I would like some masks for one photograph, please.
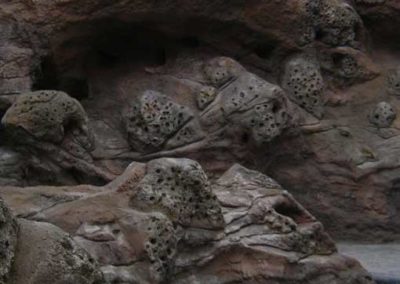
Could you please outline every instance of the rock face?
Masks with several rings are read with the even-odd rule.
[[[299,56],[292,59],[287,63],[282,84],[284,89],[286,89],[294,102],[299,105],[312,114],[319,118],[321,118],[323,114],[323,105],[324,101],[323,92],[324,86],[318,63],[311,58],[303,57]]]
[[[0,283],[5,283],[8,279],[12,265],[14,260],[17,243],[18,226],[16,220],[11,214],[8,208],[4,203],[2,199],[0,199],[0,233],[1,231],[0,240],[0,253],[1,257],[0,266]]]
[[[0,230],[1,234],[0,243],[0,253],[2,257],[0,263],[0,283],[4,284],[47,283],[72,283],[87,284],[104,283],[103,277],[92,258],[81,248],[64,232],[55,226],[50,224],[30,221],[13,217],[1,198],[0,198]]]
[[[390,127],[390,126],[396,118],[396,114],[390,104],[386,102],[379,102],[375,108],[371,113],[369,117],[370,122],[378,127]]]
[[[102,192],[121,181],[119,177],[132,162],[146,163],[152,160],[167,157],[195,159],[212,178],[216,178],[237,163],[266,174],[276,180],[325,225],[327,231],[336,238],[358,240],[390,241],[400,239],[400,196],[398,189],[400,171],[399,150],[399,74],[400,58],[398,51],[400,5],[398,0],[299,0],[263,1],[171,0],[167,1],[119,0],[14,0],[0,4],[0,185],[30,186],[45,185],[66,186],[62,195],[34,195],[35,202],[47,204],[33,212],[20,213],[26,217],[47,213],[54,201],[63,206],[84,202],[81,197],[95,198],[88,193],[88,183]],[[61,214],[54,223],[89,245],[91,254],[101,262],[107,278],[117,274],[119,281],[134,282],[152,275],[158,279],[172,275],[179,252],[180,237],[171,231],[177,222],[182,229],[193,226],[213,240],[230,225],[221,223],[221,216],[213,198],[218,192],[210,190],[204,179],[179,181],[171,170],[172,164],[167,166],[163,178],[149,172],[135,198],[129,195],[129,205],[116,198],[111,208],[122,202],[124,207],[135,211],[137,223],[132,225],[129,220],[116,226],[131,226],[146,234],[134,234],[142,245],[158,225],[165,223],[165,238],[178,247],[165,247],[157,242],[158,253],[150,241],[148,248],[120,249],[108,254],[102,251],[106,245],[128,247],[120,234],[111,233],[115,226],[101,220],[83,225],[63,224]],[[193,175],[190,169],[195,163],[178,166],[182,172]],[[101,236],[87,237],[99,225]],[[142,276],[140,264],[149,269]],[[118,219],[124,214],[113,208]],[[88,205],[93,212],[97,212],[97,207]]]
[[[74,240],[99,262],[107,283],[257,283],[374,283],[356,261],[338,254],[334,244],[319,222],[272,179],[258,172],[235,165],[215,181],[209,181],[198,163],[188,159],[160,158],[144,164],[133,163],[126,169],[125,173],[104,187],[83,186],[69,187],[34,187],[28,188],[2,187],[0,193],[18,216],[27,216],[31,219],[49,222],[58,226],[74,236]],[[68,271],[68,265],[60,274],[79,283],[93,283],[80,281],[94,278],[93,274],[84,274],[76,280]],[[32,230],[31,225],[36,229],[52,225],[38,225],[33,221],[22,233],[22,242],[26,233],[41,239],[42,235]],[[81,255],[77,248],[69,242],[60,245],[71,249],[74,255]],[[25,266],[18,264],[18,255],[15,261],[22,272]],[[22,251],[28,247],[28,242],[23,242]],[[39,246],[32,251],[42,251]],[[85,257],[81,263],[88,263]],[[60,248],[56,243],[54,250]]]

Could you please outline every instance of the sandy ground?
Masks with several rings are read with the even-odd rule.
[[[378,284],[400,284],[400,243],[390,244],[365,244],[343,243],[339,243],[338,246],[340,252],[344,254],[358,259],[362,264],[372,275]]]

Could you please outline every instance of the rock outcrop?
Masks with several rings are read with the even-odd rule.
[[[319,222],[272,179],[260,173],[235,165],[215,181],[209,181],[198,163],[187,159],[160,158],[144,164],[134,163],[127,168],[124,174],[104,187],[85,186],[67,187],[32,187],[28,188],[2,187],[0,193],[18,216],[24,216],[32,220],[46,221],[58,226],[74,236],[74,240],[99,262],[107,283],[266,283],[374,283],[356,261],[338,254],[334,244]],[[56,274],[74,279],[68,267]],[[31,229],[30,234],[33,238],[42,238],[42,234]],[[22,225],[27,223],[36,228],[52,225],[37,226],[35,222],[21,221]],[[63,246],[76,249],[69,240]],[[83,281],[83,276],[73,283],[93,283]],[[28,242],[23,242],[22,250],[29,248]],[[18,265],[19,271],[24,271],[24,265]],[[30,248],[40,252],[40,247]]]
[[[89,184],[103,186],[117,178],[131,162],[144,162],[165,157],[184,157],[198,161],[210,176],[218,176],[236,163],[258,170],[275,179],[320,220],[331,234],[340,239],[387,241],[400,239],[398,178],[400,174],[399,147],[398,89],[400,63],[396,38],[400,37],[400,3],[396,0],[338,0],[260,1],[172,0],[168,1],[80,0],[49,1],[15,0],[2,2],[0,10],[0,116],[3,122],[0,127],[0,184],[21,186]],[[160,265],[160,278],[170,267]],[[109,271],[122,271],[121,267],[112,266]],[[168,204],[164,204],[163,214],[170,209]]]
[[[0,283],[5,284],[23,284],[30,283],[35,284],[66,283],[89,284],[97,284],[104,283],[103,274],[98,270],[96,262],[64,232],[52,224],[31,221],[15,218],[5,204],[0,198],[0,253],[1,257],[0,266]]]

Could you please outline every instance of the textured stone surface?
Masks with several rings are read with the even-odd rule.
[[[193,115],[188,108],[179,105],[170,100],[165,96],[153,91],[146,91],[138,102],[131,106],[125,117],[126,130],[128,134],[128,140],[133,149],[142,152],[158,150],[162,149],[169,138],[175,135],[180,129],[184,127],[193,116]],[[200,138],[195,136],[188,138],[186,142],[187,144]]]
[[[51,141],[42,140],[22,146],[8,134],[0,126],[0,144],[14,155],[0,159],[7,177],[0,180],[2,184],[37,185],[106,184],[118,176],[132,160],[144,162],[161,157],[184,157],[196,159],[212,175],[219,175],[237,162],[261,171],[277,180],[326,225],[327,229],[338,238],[396,240],[400,238],[398,179],[399,173],[399,123],[396,117],[388,127],[377,127],[369,122],[368,116],[378,103],[384,101],[390,104],[395,113],[400,106],[396,97],[388,92],[388,75],[400,65],[398,48],[400,5],[398,0],[375,1],[315,0],[249,1],[180,0],[160,1],[89,0],[43,1],[15,0],[2,3],[0,11],[0,117],[20,93],[43,89],[61,90],[80,100],[88,118],[88,127],[95,139],[93,151],[82,148],[74,135],[65,135],[59,144],[60,129],[45,121],[42,126],[50,126]],[[162,135],[154,130],[151,135],[144,135],[144,128],[136,128],[128,135],[123,109],[140,102],[146,92],[157,92],[175,106],[183,106],[190,117],[187,122]],[[324,83],[324,114],[322,118],[300,107],[282,81],[287,63],[297,54],[311,55]],[[18,139],[18,142],[30,142],[30,139]],[[14,157],[23,157],[21,165]],[[302,86],[302,93],[310,93]],[[318,94],[321,87],[315,85]]]
[[[376,105],[376,106],[371,112],[369,116],[369,119],[371,123],[378,127],[388,127],[392,124],[396,117],[396,113],[393,109],[393,108],[389,103],[385,102],[381,102]]]
[[[324,88],[323,79],[321,75],[319,66],[317,61],[310,56],[303,55],[292,58],[287,64],[285,68],[284,76],[282,80],[282,86],[288,93],[293,101],[312,114],[319,118],[321,118],[323,114],[323,107],[324,99],[323,95]]]
[[[14,218],[9,209],[0,197],[0,253],[1,257],[0,266],[0,283],[4,284],[49,283],[60,283],[99,284],[104,282],[102,273],[98,270],[96,262],[65,233],[54,225]]]
[[[47,221],[58,226],[73,235],[76,242],[88,251],[91,256],[100,263],[107,283],[125,283],[130,281],[140,283],[202,283],[206,281],[213,283],[264,283],[268,281],[280,283],[373,283],[370,277],[356,261],[338,254],[334,244],[319,222],[272,179],[260,173],[235,165],[217,180],[209,182],[201,167],[194,161],[186,159],[161,158],[144,164],[134,163],[127,168],[124,174],[104,187],[83,186],[71,187],[34,187],[26,188],[6,187],[0,188],[0,193],[17,214],[35,220]],[[44,195],[48,198],[37,198]]]
[[[13,133],[18,132],[18,128],[21,128],[37,139],[60,144],[68,133],[65,132],[72,132],[76,135],[76,139],[84,150],[89,150],[93,148],[93,140],[87,126],[88,119],[84,110],[79,102],[69,96],[65,93],[56,91],[37,91],[20,95],[11,107],[7,111],[2,119],[2,123],[6,129],[10,128]],[[23,139],[27,139],[30,137],[17,137]]]
[[[14,260],[17,243],[18,226],[16,220],[8,208],[4,203],[4,202],[0,197],[0,257],[0,283],[2,284],[7,283]]]
[[[27,283],[37,284],[42,283],[62,283],[97,284],[104,283],[101,272],[97,268],[93,259],[68,236],[65,232],[53,225],[45,223],[27,221],[22,219],[18,221],[20,229],[18,237],[18,245],[12,275],[8,283],[18,284]]]
[[[398,69],[393,69],[388,72],[387,77],[387,92],[392,95],[399,96],[400,94],[400,68],[396,68]]]

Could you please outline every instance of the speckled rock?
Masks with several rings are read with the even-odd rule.
[[[201,168],[195,161],[184,159],[161,158],[145,164],[133,163],[126,169],[125,173],[104,187],[85,186],[71,187],[36,187],[26,188],[6,187],[0,188],[0,193],[18,215],[29,216],[29,219],[46,221],[56,225],[73,235],[76,242],[88,251],[91,256],[99,262],[107,283],[233,283],[264,283],[268,281],[280,283],[373,283],[367,272],[354,260],[338,254],[334,243],[324,230],[323,226],[272,179],[258,172],[249,170],[239,165],[235,165],[218,179],[210,182]],[[38,196],[48,196],[44,200]]]
[[[371,123],[378,127],[390,127],[396,117],[396,113],[392,106],[389,103],[385,102],[381,102],[376,105],[376,106],[371,112],[369,116],[369,119]]]
[[[76,138],[84,149],[93,149],[93,141],[87,125],[88,119],[84,110],[79,102],[65,93],[57,91],[37,91],[20,95],[11,107],[7,111],[2,119],[2,124],[7,128],[17,129],[21,128],[37,139],[60,144],[68,133],[66,132],[72,132],[76,134]]]
[[[8,281],[15,256],[17,244],[18,227],[16,219],[11,213],[7,206],[5,205],[3,200],[0,197],[0,257],[0,283],[3,284],[8,283]]]
[[[289,60],[286,65],[282,81],[282,86],[288,93],[294,102],[318,118],[321,118],[323,114],[324,94],[324,85],[318,62],[312,56],[298,55]]]

